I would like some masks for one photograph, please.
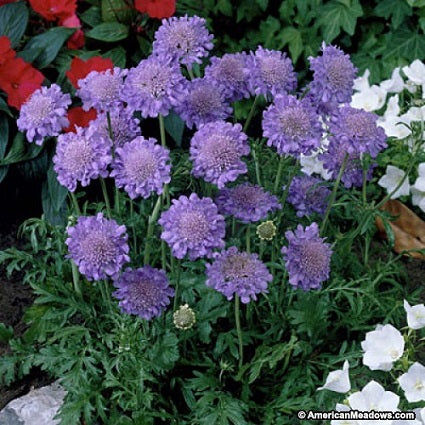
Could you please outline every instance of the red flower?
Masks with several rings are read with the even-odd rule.
[[[73,107],[68,110],[68,114],[69,126],[63,131],[68,132],[76,132],[75,125],[83,128],[88,126],[91,121],[97,118],[97,114],[96,110],[92,108],[88,111],[84,111],[82,107],[78,106],[79,107]]]
[[[137,10],[142,13],[146,13],[152,18],[158,18],[158,19],[171,17],[175,12],[175,6],[176,0],[136,0],[134,5]]]
[[[108,58],[104,58],[97,56],[89,59],[85,61],[77,57],[73,58],[70,69],[66,73],[66,75],[72,84],[75,88],[79,88],[78,80],[84,78],[92,71],[105,71],[113,68],[113,62]]]
[[[7,36],[1,36],[0,39],[0,66],[1,66],[7,61],[14,58],[16,53],[11,47],[10,40]]]
[[[21,58],[13,58],[3,64],[0,68],[0,87],[8,96],[8,104],[20,110],[21,106],[34,91],[40,88],[44,78],[43,74]]]
[[[67,46],[70,49],[78,49],[84,46],[85,40],[84,32],[81,29],[81,23],[78,17],[75,14],[59,22],[59,25],[70,28],[78,28],[78,30],[68,39]]]
[[[0,7],[7,4],[12,3],[18,1],[16,0],[0,0]]]
[[[77,6],[76,0],[29,0],[31,7],[48,21],[63,20],[75,14]]]

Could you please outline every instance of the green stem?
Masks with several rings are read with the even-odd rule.
[[[261,186],[261,182],[260,171],[259,163],[257,157],[256,151],[256,147],[255,143],[254,143],[251,150],[254,161],[255,166],[255,170],[257,182],[258,185]]]
[[[240,321],[240,302],[239,297],[236,293],[235,296],[235,320],[238,339],[239,351],[239,369],[240,371],[243,365],[243,339]]]
[[[162,197],[160,196],[159,196],[153,209],[152,213],[149,218],[148,221],[148,226],[146,235],[145,239],[145,243],[144,264],[148,266],[150,259],[150,255],[151,241],[155,224],[158,217],[161,206]]]
[[[232,218],[232,228],[231,233],[232,231],[232,237],[235,237],[236,227],[236,221],[234,215]]]
[[[74,192],[69,192],[73,205],[75,211],[80,217],[81,213],[81,210],[80,210],[77,198]]]
[[[159,121],[160,133],[161,145],[164,147],[166,147],[166,139],[165,128],[164,117],[160,114],[158,115]]]
[[[362,162],[363,166],[362,186],[362,199],[363,205],[366,205],[367,201],[367,194],[366,190],[367,182],[367,177],[368,171],[366,167],[365,166],[364,162]]]
[[[134,200],[130,199],[130,216],[132,224],[133,245],[133,249],[136,254],[137,252],[137,242],[135,226],[134,219],[134,208],[133,201]]]
[[[278,188],[280,184],[281,177],[283,169],[283,165],[285,160],[285,156],[281,156],[278,167],[278,169],[275,181],[274,188],[274,192],[276,193]]]
[[[71,259],[71,264],[73,283],[74,289],[77,295],[80,296],[82,295],[81,288],[79,282],[79,273],[76,265]]]
[[[111,218],[112,216],[111,212],[111,208],[109,199],[105,182],[103,178],[100,178],[100,181],[103,194],[106,206],[108,217]]]
[[[174,298],[173,307],[173,311],[176,311],[178,302],[178,295],[180,280],[181,270],[181,266],[179,261],[177,259],[176,272],[176,281]]]
[[[243,132],[246,133],[253,117],[255,112],[256,106],[258,102],[259,98],[260,95],[256,95],[256,97],[255,97],[252,105],[250,110],[246,121],[243,128]]]
[[[246,233],[246,252],[250,253],[251,251],[251,227],[248,223]]]
[[[110,113],[109,111],[107,112],[106,113],[107,120],[108,132],[109,137],[113,143],[114,141],[114,137],[112,127]]]
[[[188,73],[191,80],[195,79],[194,72],[193,74],[192,67],[191,69],[188,65],[186,68],[187,68]]]

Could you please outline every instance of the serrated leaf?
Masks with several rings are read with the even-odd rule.
[[[11,326],[7,326],[3,323],[0,323],[0,342],[5,343],[7,343],[13,336],[13,329]]]
[[[416,58],[425,57],[425,35],[414,32],[404,28],[400,28],[393,33],[389,41],[387,52],[383,56],[384,61],[391,57],[405,58],[410,61],[412,61]]]
[[[385,19],[391,18],[392,25],[394,29],[397,29],[407,16],[410,16],[414,13],[405,0],[381,0],[375,8],[374,12],[377,16],[387,18]]]
[[[109,42],[113,42],[122,40],[128,37],[129,31],[128,25],[121,24],[117,22],[107,22],[96,26],[91,30],[86,33],[86,36],[100,41]]]
[[[303,44],[301,32],[297,29],[293,27],[286,27],[282,32],[282,37],[285,44],[288,44],[288,48],[292,59],[294,63],[295,63],[303,50]]]
[[[6,36],[10,38],[12,47],[16,47],[18,45],[21,38],[25,32],[27,26],[29,14],[28,8],[26,6],[22,1],[17,3],[12,3],[4,5],[0,7],[0,36]]]

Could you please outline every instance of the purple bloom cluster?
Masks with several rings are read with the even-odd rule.
[[[287,154],[298,157],[302,154],[307,155],[320,146],[323,131],[319,116],[307,99],[299,100],[290,95],[279,95],[274,98],[274,103],[264,111],[262,124],[264,137],[268,138],[267,142],[268,146],[275,146],[279,155]]]
[[[222,88],[216,85],[208,79],[204,78],[198,78],[191,81],[187,82],[186,88],[187,90],[186,94],[175,107],[176,114],[179,114],[189,128],[194,126],[198,127],[209,122],[217,121],[226,119],[232,113],[232,108],[226,103],[224,94]]]
[[[274,95],[287,93],[295,90],[297,84],[297,80],[291,60],[286,55],[286,53],[279,51],[265,49],[259,45],[255,53],[251,53],[251,57],[249,63],[250,72],[251,76],[250,83],[251,92],[258,94],[262,94],[266,96],[269,94]]]
[[[214,249],[224,248],[225,224],[224,217],[218,213],[217,207],[210,197],[200,198],[193,192],[189,197],[181,196],[177,199],[172,200],[172,205],[167,211],[163,212],[158,222],[163,228],[161,238],[167,242],[176,258],[183,259],[187,253],[190,260],[194,260],[201,257],[211,257]]]
[[[117,289],[112,295],[120,301],[119,306],[124,313],[136,315],[144,319],[149,320],[160,315],[170,303],[170,297],[174,296],[174,289],[169,287],[169,283],[165,272],[147,265],[142,268],[134,269],[129,268],[114,281],[114,285]]]
[[[71,103],[71,98],[69,94],[64,94],[58,85],[52,84],[49,88],[42,87],[34,92],[22,106],[20,111],[20,115],[17,121],[17,126],[20,131],[26,131],[26,137],[29,142],[34,142],[40,146],[45,136],[57,136],[61,130],[70,124],[66,116],[68,107]]]
[[[195,63],[201,63],[201,59],[209,54],[207,52],[213,48],[213,35],[208,32],[205,19],[196,16],[192,17],[184,16],[182,17],[174,17],[162,20],[162,24],[155,33],[155,38],[153,44],[153,54],[158,56],[169,57],[175,62],[190,66]]]
[[[293,205],[297,211],[297,216],[301,217],[315,213],[322,215],[325,213],[331,191],[322,185],[323,181],[317,178],[311,176],[303,175],[304,176],[294,177],[289,187],[287,201]]]
[[[219,188],[223,188],[226,183],[236,180],[239,175],[247,172],[247,166],[241,159],[241,157],[249,154],[250,150],[246,135],[242,131],[242,127],[239,123],[234,125],[221,121],[219,122],[213,122],[200,126],[199,130],[195,133],[191,141],[190,152],[190,158],[193,162],[193,168],[192,172],[195,177],[201,177],[206,181],[216,184]]]
[[[265,191],[261,186],[248,183],[244,183],[232,188],[225,188],[219,191],[216,201],[220,213],[233,216],[245,223],[255,222],[266,218],[269,212],[282,208],[278,201],[277,197]]]
[[[89,280],[101,280],[110,277],[115,277],[119,272],[122,266],[130,260],[128,255],[129,249],[127,241],[126,227],[123,225],[119,226],[115,220],[104,218],[102,213],[98,213],[97,216],[86,217],[82,216],[79,217],[76,225],[68,228],[68,237],[66,241],[69,253],[66,257],[73,260],[78,267],[79,271]]]
[[[289,242],[288,247],[282,247],[281,251],[285,260],[285,264],[289,277],[289,283],[296,288],[300,288],[305,291],[313,289],[320,289],[322,282],[328,279],[330,270],[330,259],[333,251],[330,248],[330,244],[324,242],[324,238],[320,238],[318,225],[314,223],[304,229],[300,224],[294,232],[290,231],[285,232],[285,236]]]
[[[140,136],[135,139],[116,149],[116,156],[112,164],[113,169],[110,176],[115,178],[116,186],[119,188],[123,187],[132,200],[138,197],[148,198],[154,190],[158,195],[162,193],[164,184],[171,182],[170,171],[171,169],[169,151],[158,144],[154,138],[146,139]]]
[[[67,133],[63,134],[58,137],[56,152],[53,158],[54,168],[57,174],[58,181],[70,191],[74,192],[77,186],[79,180],[83,186],[87,186],[91,180],[100,177],[104,178],[108,176],[107,166],[112,162],[111,145],[110,140],[104,138],[92,128],[84,129],[77,127],[77,133]]]
[[[239,252],[236,247],[232,247],[223,251],[215,256],[214,263],[206,265],[206,272],[207,276],[206,285],[213,288],[224,295],[229,300],[233,299],[234,294],[238,295],[243,303],[247,303],[251,300],[257,300],[257,294],[267,292],[268,283],[272,281],[272,277],[264,263],[259,260],[257,254],[251,254],[244,252]]]
[[[133,110],[140,111],[143,117],[156,117],[160,114],[166,116],[171,108],[183,94],[185,78],[181,75],[179,66],[175,63],[171,63],[169,58],[154,56],[150,57],[141,61],[138,66],[129,70],[128,75],[121,91],[121,97]]]

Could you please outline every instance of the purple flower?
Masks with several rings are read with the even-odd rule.
[[[294,177],[289,187],[287,201],[293,205],[297,211],[296,215],[299,217],[307,216],[313,213],[324,214],[326,209],[331,191],[322,185],[323,181],[317,178],[311,176],[303,175],[304,176]]]
[[[193,168],[192,172],[195,177],[201,177],[206,181],[216,184],[219,188],[223,188],[226,183],[236,180],[239,175],[248,172],[246,164],[241,159],[241,157],[249,154],[250,150],[246,135],[242,131],[242,126],[238,124],[233,125],[226,122],[213,122],[201,126],[194,135],[191,141],[190,152],[190,158],[193,162]]]
[[[270,94],[274,96],[280,93],[286,93],[295,90],[297,84],[297,80],[291,60],[286,55],[286,53],[280,51],[264,49],[260,45],[255,52],[251,54],[249,64],[251,75],[250,83],[251,91],[256,94],[262,94],[266,96]]]
[[[174,296],[174,289],[170,287],[166,274],[163,270],[156,269],[146,264],[143,268],[133,269],[129,268],[118,278],[114,281],[114,285],[117,289],[112,295],[120,301],[119,306],[124,313],[136,315],[144,319],[149,320],[160,315],[170,303],[170,297]]]
[[[249,98],[251,94],[249,88],[249,83],[250,71],[247,62],[247,56],[245,52],[240,53],[224,54],[222,58],[214,57],[210,59],[211,64],[205,68],[204,74],[206,78],[214,82],[214,84],[222,87],[224,95],[227,101],[232,102],[240,100],[243,98]]]
[[[268,138],[267,145],[276,147],[279,155],[283,155],[287,154],[298,157],[302,154],[307,155],[320,146],[323,131],[319,116],[307,99],[299,100],[290,95],[279,95],[274,98],[274,103],[264,111],[262,124],[264,137]]]
[[[63,134],[58,137],[56,152],[53,158],[54,165],[54,169],[57,174],[58,181],[70,191],[74,192],[77,186],[79,180],[83,186],[87,186],[91,180],[100,177],[104,178],[108,176],[108,172],[107,168],[112,160],[110,141],[101,136],[91,128],[85,129],[77,127],[77,133],[67,133]]]
[[[175,109],[176,113],[179,114],[189,128],[194,126],[198,127],[209,122],[217,121],[226,119],[232,112],[232,108],[225,102],[225,98],[221,87],[214,84],[214,82],[204,78],[198,78],[188,82],[186,87],[187,91],[187,95],[181,99],[179,103],[176,104]]]
[[[244,183],[232,188],[225,188],[219,191],[216,201],[220,213],[233,216],[245,223],[254,222],[261,220],[267,217],[268,213],[277,209],[281,209],[281,205],[278,201],[277,197],[267,192],[260,186],[249,183]]]
[[[37,145],[41,145],[44,137],[49,136],[58,136],[61,130],[69,125],[67,117],[67,108],[71,103],[71,98],[69,94],[64,94],[58,85],[52,84],[49,88],[42,87],[34,92],[22,106],[20,111],[20,115],[17,121],[17,126],[20,131],[26,131],[26,136],[29,143],[34,141]]]
[[[116,67],[112,70],[110,69],[101,72],[95,71],[91,71],[84,79],[80,79],[78,82],[80,88],[76,91],[76,95],[83,101],[83,109],[87,111],[92,107],[99,111],[112,111],[118,107],[123,106],[120,97],[120,91],[123,84],[123,79],[127,72],[127,70]]]
[[[245,252],[239,252],[237,248],[233,246],[216,255],[213,264],[206,264],[206,274],[207,276],[206,285],[213,288],[224,295],[229,300],[233,299],[234,294],[238,295],[243,303],[247,303],[251,300],[257,300],[257,294],[262,293],[266,293],[268,284],[273,278],[264,263],[258,259],[258,255]]]
[[[322,49],[322,56],[314,58],[310,57],[310,67],[313,72],[313,80],[309,87],[309,94],[315,101],[320,103],[327,109],[334,109],[338,104],[345,103],[350,103],[352,94],[353,83],[357,70],[352,63],[348,55],[338,48],[331,45],[327,46],[323,42]]]
[[[127,143],[122,147],[116,149],[116,156],[112,164],[113,169],[110,176],[115,178],[116,186],[125,190],[132,200],[138,197],[148,198],[154,190],[158,195],[162,193],[164,184],[171,182],[170,172],[171,166],[169,163],[170,159],[169,151],[156,143],[154,138],[146,139],[140,136],[132,141]]]
[[[330,248],[330,244],[324,242],[324,238],[320,238],[318,224],[314,223],[304,229],[300,224],[295,231],[286,231],[285,235],[289,243],[287,247],[282,247],[281,251],[285,260],[285,264],[289,277],[289,283],[296,288],[300,288],[306,291],[312,289],[320,289],[322,282],[328,279],[330,270],[330,259],[333,251]]]
[[[172,200],[172,205],[167,211],[163,212],[158,222],[163,228],[161,238],[167,242],[176,258],[182,259],[187,253],[191,261],[204,256],[211,257],[214,249],[224,248],[225,224],[224,217],[218,213],[217,207],[209,197],[199,198],[197,194],[193,193],[188,197],[182,195],[177,199]]]
[[[120,147],[126,143],[141,135],[140,125],[140,121],[133,116],[133,112],[130,108],[118,107],[110,112],[111,125],[113,140],[110,139],[107,117],[106,113],[99,114],[97,118],[89,123],[90,128],[93,128],[93,132],[98,132],[102,137],[113,142],[113,146]]]
[[[95,216],[88,217],[80,216],[75,226],[69,227],[67,231],[68,237],[65,242],[68,247],[69,254],[66,257],[73,260],[78,267],[79,271],[89,280],[100,280],[116,276],[124,264],[131,260],[128,255],[129,249],[127,242],[126,226],[122,225],[118,225],[115,220],[104,218],[102,213],[99,213]]]
[[[209,33],[205,25],[206,23],[205,19],[196,16],[192,17],[185,16],[181,17],[173,17],[169,19],[163,19],[162,24],[155,33],[155,38],[153,44],[153,54],[168,57],[175,61],[190,67],[194,63],[201,63],[201,59],[209,54],[207,52],[213,48],[213,35]]]
[[[337,109],[334,114],[330,117],[329,130],[332,135],[330,138],[330,143],[344,143],[348,153],[352,154],[365,153],[369,153],[372,158],[375,158],[383,149],[387,147],[386,140],[386,135],[384,129],[376,126],[377,115],[373,113],[365,111],[361,109],[356,109],[349,106],[345,106]]]
[[[151,117],[157,117],[159,113],[164,116],[168,114],[170,109],[183,94],[185,78],[181,75],[179,66],[176,64],[171,64],[169,59],[165,59],[161,57],[152,56],[141,61],[138,66],[129,70],[127,77],[121,92],[121,97],[133,110],[140,111],[144,118]]]

